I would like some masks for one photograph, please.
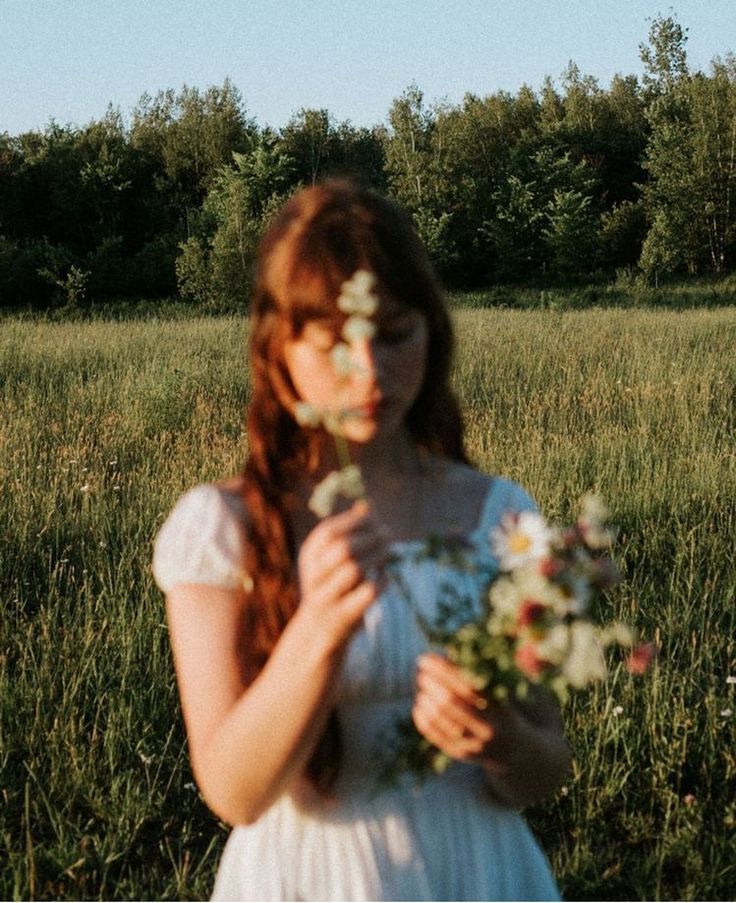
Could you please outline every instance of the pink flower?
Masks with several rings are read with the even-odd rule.
[[[557,558],[552,557],[548,557],[541,560],[539,568],[541,575],[547,579],[552,580],[559,576],[564,569],[564,563]]]
[[[529,679],[534,680],[538,679],[548,664],[544,659],[540,657],[534,644],[528,641],[520,645],[516,650],[514,659],[517,666]]]
[[[641,643],[633,648],[627,660],[626,665],[627,670],[632,674],[637,675],[641,675],[645,673],[656,655],[656,647],[651,643]]]

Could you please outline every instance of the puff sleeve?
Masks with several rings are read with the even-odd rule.
[[[243,585],[246,575],[243,567],[244,553],[244,507],[241,500],[234,494],[211,484],[203,484],[193,488],[180,498],[155,538],[152,568],[155,581],[164,594],[178,584],[192,583],[203,584],[225,589],[235,589]]]

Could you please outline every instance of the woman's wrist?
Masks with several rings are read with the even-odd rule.
[[[344,654],[345,642],[331,632],[326,624],[307,606],[301,605],[287,624],[281,640],[296,651],[302,661],[306,660],[317,666],[338,667]]]

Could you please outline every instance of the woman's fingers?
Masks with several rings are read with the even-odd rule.
[[[372,566],[375,559],[385,557],[385,544],[380,534],[374,530],[361,530],[361,531],[334,539],[321,550],[314,553],[316,557],[313,561],[314,567],[317,574],[328,576],[331,572],[347,562],[352,561],[362,565],[370,561]]]
[[[426,739],[453,758],[464,759],[479,756],[485,748],[489,740],[487,731],[478,732],[476,724],[433,706],[426,697],[418,696],[412,714],[416,727]]]
[[[363,534],[381,533],[382,531],[366,502],[360,500],[346,511],[328,517],[323,520],[313,529],[305,542],[303,547],[308,547],[311,554],[322,554],[328,548],[341,540],[346,541],[359,540]]]
[[[490,724],[476,707],[443,685],[438,683],[431,677],[419,674],[417,679],[418,687],[417,699],[430,716],[440,724],[447,725],[448,733],[470,733],[480,738],[485,742],[489,742],[493,736],[493,730]]]
[[[485,700],[478,694],[456,666],[435,655],[420,657],[417,678],[417,696],[412,714],[417,728],[429,741],[454,758],[465,759],[480,756],[494,739],[494,729],[484,712]]]
[[[343,561],[339,566],[328,569],[322,572],[321,579],[317,582],[315,587],[325,599],[339,598],[351,591],[364,582],[370,582],[371,584],[382,583],[384,556],[380,551],[358,560],[351,558]]]
[[[362,564],[372,559],[386,550],[386,533],[377,523],[363,502],[357,502],[350,510],[326,519],[315,528],[305,542],[300,555],[300,565],[308,572],[310,579],[317,582],[330,576],[332,572],[347,561],[356,561]]]
[[[458,666],[449,661],[440,655],[429,653],[421,656],[418,661],[418,676],[433,678],[436,682],[478,709],[483,710],[488,706],[485,699],[474,687]]]
[[[383,589],[386,554],[386,536],[364,502],[358,502],[345,512],[327,518],[318,524],[303,543],[299,558],[299,576],[302,605],[318,613],[323,625],[331,624],[341,642],[357,627],[365,610],[372,604]]]

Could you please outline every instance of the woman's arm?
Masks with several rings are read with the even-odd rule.
[[[380,563],[384,538],[363,505],[358,504],[345,513],[323,520],[305,541],[299,560],[301,603],[256,680],[247,687],[242,674],[241,641],[245,601],[243,594],[195,584],[175,586],[167,596],[167,611],[173,652],[194,773],[206,801],[217,815],[232,824],[254,822],[302,771],[320,735],[333,703],[332,694],[346,642],[377,595],[377,584],[365,579],[366,572]]]
[[[570,770],[571,754],[563,733],[561,717],[555,701],[549,696],[524,705],[490,705],[473,688],[457,666],[437,654],[420,657],[417,679],[418,691],[412,715],[418,730],[432,743],[452,758],[479,763],[484,767],[492,795],[505,806],[520,808],[539,801],[554,791]]]

